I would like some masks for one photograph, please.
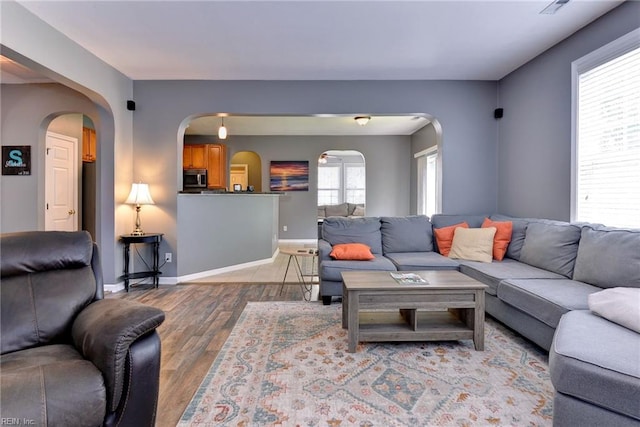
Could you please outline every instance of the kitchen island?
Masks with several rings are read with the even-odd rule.
[[[200,193],[178,193],[178,227],[177,252],[180,258],[177,265],[179,282],[198,279],[210,275],[271,262],[278,249],[279,193],[229,192],[204,191]]]

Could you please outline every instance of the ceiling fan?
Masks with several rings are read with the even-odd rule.
[[[322,153],[319,158],[317,163],[326,164],[329,158],[336,159],[341,161],[343,159],[337,156],[333,155],[331,155],[326,153]]]

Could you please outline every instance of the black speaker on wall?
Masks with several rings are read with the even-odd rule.
[[[499,119],[503,117],[504,112],[503,108],[496,108],[494,111],[494,117],[495,119]]]
[[[127,110],[131,111],[135,111],[135,102],[132,100],[128,100],[127,103]]]

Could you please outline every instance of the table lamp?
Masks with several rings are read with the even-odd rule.
[[[136,217],[135,228],[131,235],[143,235],[145,234],[141,227],[140,214],[141,205],[146,204],[155,204],[150,194],[148,184],[138,183],[139,184],[133,183],[130,193],[128,197],[125,202],[127,204],[136,204]]]

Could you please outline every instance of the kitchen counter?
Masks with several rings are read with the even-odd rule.
[[[205,192],[197,193],[178,193],[178,209],[177,252],[179,256],[177,267],[179,281],[184,282],[242,266],[257,265],[271,261],[278,244],[278,234],[279,206],[281,193],[235,192]]]
[[[233,192],[221,190],[201,190],[199,191],[182,191],[178,193],[180,194],[203,195],[281,195],[286,194],[283,192],[250,192],[246,191],[238,192]]]

